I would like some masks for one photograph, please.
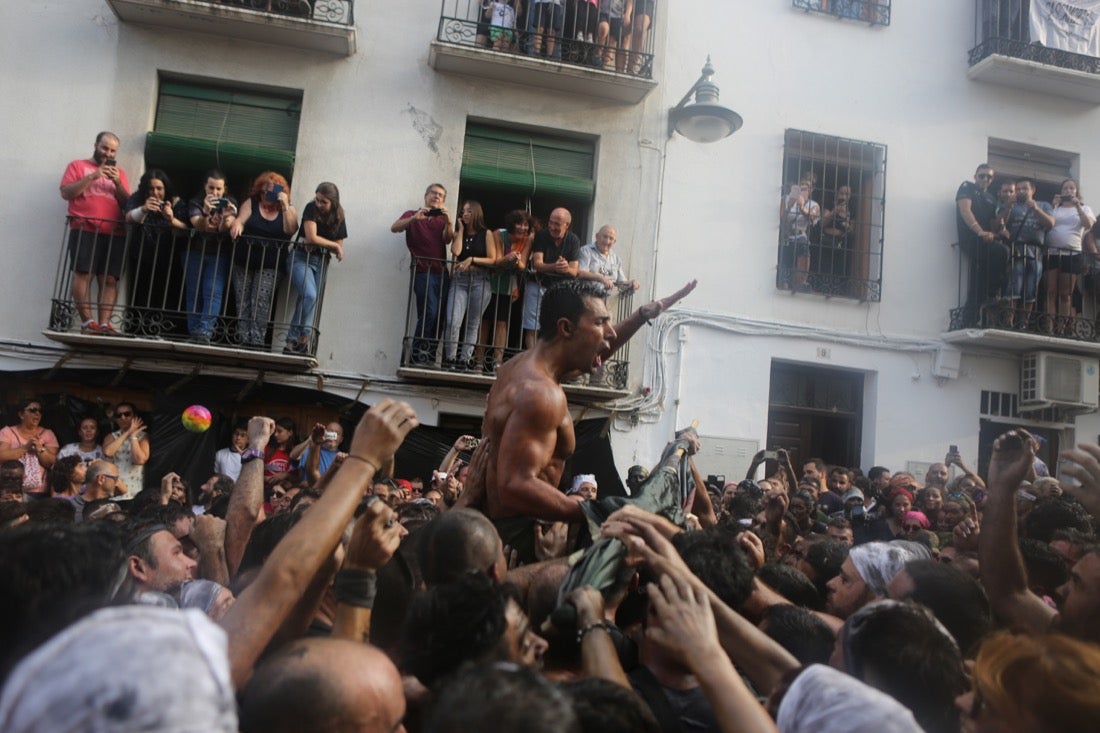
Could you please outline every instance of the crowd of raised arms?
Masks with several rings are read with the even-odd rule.
[[[176,473],[143,477],[141,469],[157,451],[132,403],[114,406],[115,430],[101,437],[96,418],[80,420],[75,441],[63,446],[42,422],[44,402],[31,398],[18,405],[18,422],[0,431],[0,626],[4,631],[0,728],[10,732],[72,730],[471,731],[490,725],[501,731],[1087,731],[1100,717],[1100,550],[1094,542],[1100,507],[1100,446],[1084,445],[1064,452],[1059,480],[1034,456],[1039,440],[1018,429],[998,438],[982,478],[953,450],[921,478],[878,465],[866,471],[758,453],[744,481],[706,480],[707,451],[692,429],[679,432],[652,467],[630,467],[622,488],[598,486],[595,467],[581,467],[516,517],[505,497],[525,479],[501,476],[539,443],[511,416],[506,431],[517,443],[495,451],[492,397],[484,437],[460,436],[430,476],[413,476],[394,463],[394,452],[418,422],[410,406],[384,399],[367,411],[347,441],[339,422],[313,425],[302,440],[292,420],[255,417],[236,429],[201,487],[188,487]],[[608,542],[620,548],[601,583],[583,570]],[[531,520],[530,547],[501,540],[519,519]],[[645,504],[669,482],[680,488],[671,504]],[[586,521],[565,521],[556,504],[581,508]],[[755,481],[762,464],[775,467],[770,476]],[[478,501],[485,489],[499,501]]]

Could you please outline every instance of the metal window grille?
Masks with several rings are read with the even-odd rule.
[[[832,16],[841,19],[867,23],[871,25],[879,25],[886,26],[890,25],[891,5],[891,0],[792,0],[794,8],[809,12]]]

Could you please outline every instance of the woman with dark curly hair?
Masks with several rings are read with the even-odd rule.
[[[70,455],[57,460],[50,471],[49,484],[52,498],[71,500],[80,496],[85,482],[86,467],[80,456]]]

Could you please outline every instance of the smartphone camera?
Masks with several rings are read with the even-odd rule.
[[[113,167],[117,166],[117,162],[115,158],[109,158],[104,161],[104,165],[108,166]]]
[[[472,450],[477,448],[480,443],[480,438],[474,438],[467,441],[466,445],[468,449]]]
[[[428,217],[432,217],[441,216],[443,213],[442,209],[438,208],[432,208],[424,215]]]
[[[323,437],[324,441],[331,442],[336,442],[339,438],[339,434],[335,431],[325,431]]]
[[[958,446],[953,444],[949,446],[949,452],[953,454],[957,454],[958,452]]]
[[[269,202],[274,202],[278,201],[279,194],[283,192],[284,188],[281,184],[274,184],[271,189],[265,193],[265,200]]]

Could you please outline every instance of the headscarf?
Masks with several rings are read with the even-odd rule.
[[[209,614],[224,587],[213,581],[203,579],[183,581],[179,591],[179,604],[181,608],[195,608]]]
[[[892,697],[871,687],[844,673],[821,664],[814,664],[798,675],[781,702],[776,721],[780,733],[924,733],[910,711]]]
[[[574,478],[571,488],[567,493],[570,494],[574,494],[579,493],[580,488],[582,485],[587,483],[598,489],[598,485],[594,474],[577,474]]]
[[[887,586],[898,573],[904,568],[905,564],[913,560],[931,559],[931,554],[928,548],[918,543],[901,540],[887,542],[870,542],[854,546],[849,553],[849,557],[862,579],[875,595],[882,597],[887,596]]]
[[[226,633],[199,610],[175,610],[137,605],[103,608],[66,628],[22,660],[11,673],[0,696],[0,729],[8,733],[116,733],[150,730],[178,733],[235,733],[238,729],[235,699],[230,677]]]
[[[922,528],[927,529],[930,527],[930,522],[925,514],[922,511],[914,510],[906,513],[904,520],[907,522],[916,520],[915,521],[919,522]]]

